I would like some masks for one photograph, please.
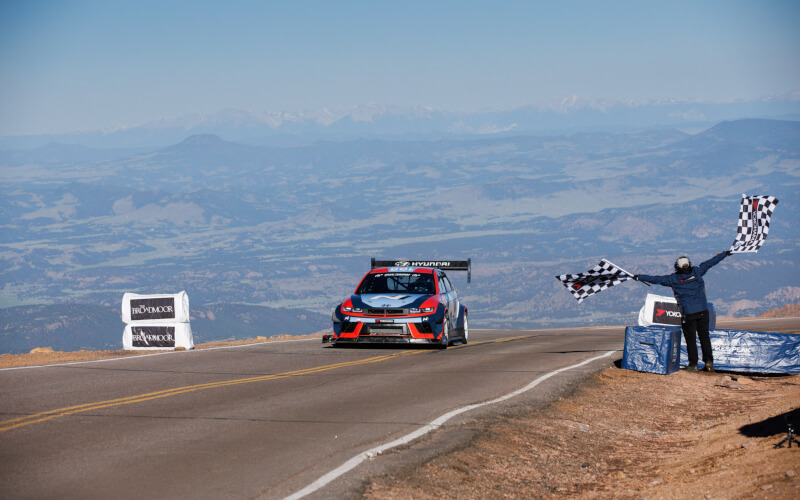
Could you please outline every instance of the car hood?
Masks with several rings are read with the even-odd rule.
[[[353,307],[360,308],[419,308],[428,299],[435,296],[426,294],[393,294],[374,294],[352,295],[351,299]]]

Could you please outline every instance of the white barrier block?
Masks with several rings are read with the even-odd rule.
[[[138,324],[143,323],[147,324],[164,323],[186,323],[190,322],[189,300],[185,290],[175,294],[158,294],[142,295],[131,293],[125,293],[122,302],[122,319],[124,323],[129,324],[133,323]]]
[[[123,349],[128,350],[172,350],[176,348],[193,349],[194,345],[190,323],[162,323],[158,324],[152,323],[139,323],[126,325],[123,334]]]
[[[654,326],[671,327],[682,327],[682,318],[681,311],[676,299],[674,297],[654,295],[648,293],[645,304],[640,310],[638,318],[638,325],[646,327]],[[716,326],[716,312],[713,303],[709,302],[709,329],[713,330]]]
[[[638,322],[639,326],[647,327],[652,326],[681,326],[682,321],[680,309],[675,298],[667,296],[661,296],[648,293],[646,299],[645,304],[641,309],[639,313]]]

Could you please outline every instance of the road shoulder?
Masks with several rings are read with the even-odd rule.
[[[746,377],[733,374],[677,373],[665,376],[611,368],[597,374],[575,392],[543,408],[480,419],[470,445],[413,467],[370,479],[365,489],[364,498],[461,498],[538,497],[627,498],[647,496],[670,498],[739,498],[767,495],[771,498],[800,498],[800,450],[773,447],[788,434],[783,415],[800,408],[800,376]]]

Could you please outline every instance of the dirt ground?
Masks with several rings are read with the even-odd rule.
[[[598,374],[571,395],[541,410],[521,410],[512,416],[494,417],[491,422],[477,423],[485,427],[476,439],[464,448],[393,476],[374,478],[367,486],[365,499],[583,498],[724,499],[741,498],[800,499],[800,448],[773,448],[788,434],[784,415],[794,411],[800,424],[800,376],[746,377],[734,375],[680,372],[665,376],[612,368]]]
[[[800,499],[800,446],[773,448],[787,435],[786,414],[800,423],[800,376],[745,377],[740,375],[679,372],[667,376],[610,368],[596,375],[572,394],[542,409],[523,409],[474,423],[481,431],[468,446],[392,476],[374,478],[366,487],[365,499],[516,498],[646,498],[685,499],[747,498]],[[0,355],[0,368],[61,363],[143,354],[135,351],[97,351],[55,352],[47,349],[25,355]],[[201,344],[198,349],[285,339],[262,337],[248,341]]]

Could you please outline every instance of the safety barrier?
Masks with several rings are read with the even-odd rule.
[[[793,374],[800,373],[800,334],[793,334],[731,330],[710,330],[710,336],[715,370],[720,371],[773,374]],[[626,328],[622,368],[651,373],[669,374],[688,364],[687,347],[680,328],[656,326],[647,327],[631,326]],[[702,354],[697,366],[704,368]],[[698,340],[698,353],[703,353]]]
[[[188,294],[184,291],[174,294],[158,294],[142,295],[131,293],[124,293],[122,303],[122,319],[125,324],[138,323],[188,323],[190,319]]]
[[[800,373],[800,334],[791,334],[767,332],[759,332],[735,330],[710,330],[710,336],[715,370],[739,372],[774,374],[793,374]],[[685,366],[688,362],[685,339],[681,345],[681,355],[682,365]],[[698,364],[702,369],[704,365],[701,359]],[[698,340],[698,353],[702,352]]]
[[[663,374],[668,374],[679,370],[680,364],[680,347],[682,332],[680,328],[670,327],[652,327],[630,326],[626,328],[625,341],[622,364],[622,368],[644,372]]]
[[[130,350],[173,350],[177,348],[190,349],[194,348],[193,336],[190,324],[190,316],[188,295],[182,291],[176,294],[162,294],[142,295],[130,293],[125,293],[122,301],[122,319],[126,324],[123,334],[123,349]]]

